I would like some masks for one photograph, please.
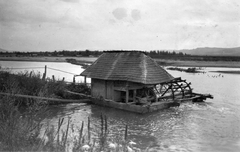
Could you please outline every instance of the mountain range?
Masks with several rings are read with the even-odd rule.
[[[199,55],[203,56],[201,55],[214,56],[240,56],[240,47],[230,48],[223,48],[207,47],[202,47],[204,48],[200,48],[185,50],[187,49],[181,50],[179,50],[179,52],[188,53],[186,54],[195,55]]]

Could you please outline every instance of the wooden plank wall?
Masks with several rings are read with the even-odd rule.
[[[91,84],[92,83],[91,93],[93,97],[98,97],[103,96],[101,97],[106,98],[105,87],[105,82],[104,80],[96,79],[92,79],[92,80]]]
[[[113,83],[115,82],[111,81],[106,81],[106,87],[105,85],[106,89],[106,99],[110,99],[113,100],[114,94],[113,86],[114,88]]]

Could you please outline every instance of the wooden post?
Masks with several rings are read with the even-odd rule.
[[[173,99],[175,99],[173,88],[173,85],[172,82],[170,87],[172,92]]]
[[[127,81],[126,88],[126,101],[124,102],[128,103],[129,99],[129,85]]]
[[[75,74],[73,77],[73,82],[75,85],[76,80],[75,79]]]
[[[137,90],[135,90],[137,89],[133,90],[133,102],[136,102],[136,96]]]
[[[53,82],[55,82],[55,78],[53,74],[52,76]]]
[[[45,65],[45,69],[43,75],[42,80],[45,80],[46,79],[47,69],[47,65]]]
[[[103,98],[107,99],[108,98],[107,95],[107,90],[108,86],[106,85],[108,85],[107,80],[103,80],[106,82],[104,83],[105,89],[104,87],[105,91],[105,97]],[[85,84],[86,86],[86,81]],[[86,78],[86,77],[85,76],[85,78]]]
[[[128,103],[129,97],[129,90],[126,90],[126,103]]]
[[[86,85],[87,84],[86,77],[85,75],[84,77],[84,84]]]

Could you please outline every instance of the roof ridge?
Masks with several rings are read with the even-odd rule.
[[[146,55],[147,55],[147,52],[143,51],[133,50],[114,50],[110,51],[103,51],[103,53],[126,53],[130,52],[137,53],[142,53]]]

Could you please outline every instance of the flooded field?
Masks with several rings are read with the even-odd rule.
[[[49,116],[44,119],[52,124],[57,124],[58,118],[63,117],[71,117],[72,123],[76,126],[80,126],[82,121],[87,122],[88,117],[90,117],[92,123],[92,127],[98,126],[100,122],[100,115],[103,114],[108,116],[108,120],[110,133],[115,134],[123,133],[124,127],[127,123],[129,127],[129,137],[132,141],[136,142],[139,148],[144,149],[150,145],[160,146],[163,151],[187,151],[198,152],[200,151],[223,152],[227,151],[236,152],[240,151],[240,79],[240,75],[236,74],[226,74],[211,72],[209,71],[240,70],[237,68],[205,68],[202,70],[206,73],[188,73],[168,70],[169,73],[176,77],[181,77],[189,82],[191,82],[195,92],[204,93],[209,93],[213,95],[214,99],[205,101],[205,103],[199,104],[186,103],[177,108],[173,108],[144,115],[122,111],[110,108],[100,107],[95,105],[79,104],[72,104],[53,106],[49,107]],[[22,69],[11,69],[14,71],[23,71],[25,67],[44,67],[44,65],[72,73],[80,74],[83,70],[78,66],[65,63],[22,62],[1,61],[0,62],[1,67],[24,68]],[[61,79],[65,76],[65,80],[72,81],[73,75],[56,71],[47,70],[50,78],[52,74],[57,78]],[[43,68],[37,71],[43,72]]]

